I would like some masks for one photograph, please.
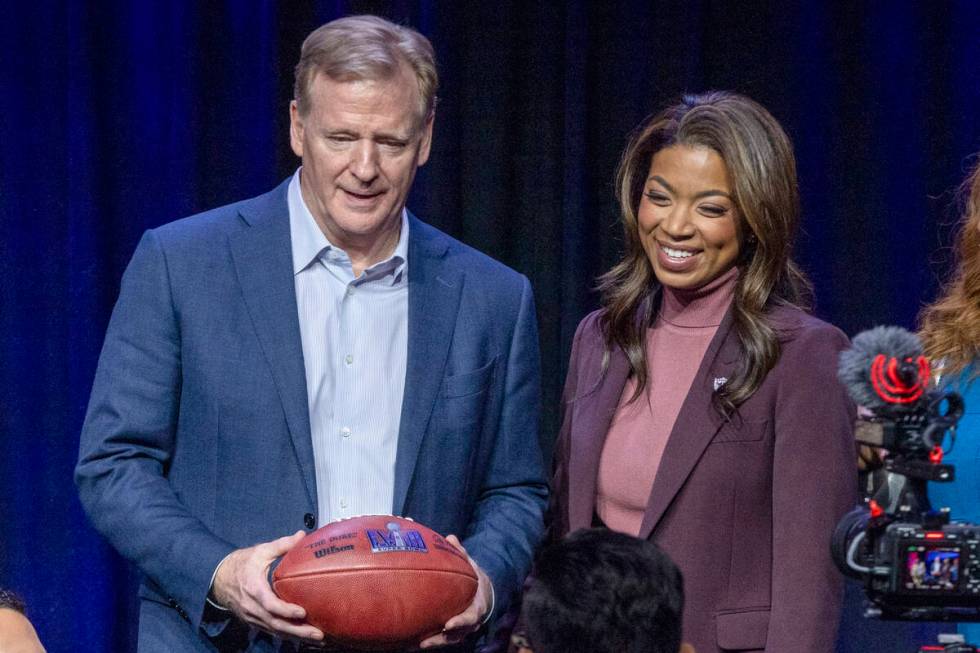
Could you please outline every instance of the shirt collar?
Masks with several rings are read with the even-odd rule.
[[[323,255],[330,252],[343,253],[343,258],[347,258],[346,252],[332,244],[323,233],[302,197],[300,182],[301,167],[296,170],[288,186],[287,196],[294,275],[298,274]],[[403,208],[401,229],[398,242],[390,257],[367,268],[361,276],[367,281],[390,273],[393,285],[403,279],[407,270],[407,263],[409,224],[407,210]]]

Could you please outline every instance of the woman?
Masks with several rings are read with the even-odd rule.
[[[977,361],[980,356],[980,162],[961,187],[965,200],[964,213],[956,243],[957,266],[955,274],[940,298],[922,311],[920,335],[927,355],[942,372],[939,382],[961,394],[965,401],[965,413],[958,426],[955,444],[943,461],[956,466],[956,480],[950,484],[931,483],[929,487],[931,502],[935,507],[950,506],[952,519],[980,523],[980,383],[977,379],[980,371]],[[980,623],[958,625],[968,642],[980,645]]]
[[[744,96],[718,92],[689,97],[642,124],[625,150],[618,172],[618,194],[626,240],[626,256],[600,280],[603,308],[585,318],[576,332],[565,389],[563,424],[557,448],[552,536],[595,524],[656,541],[676,561],[685,578],[684,638],[700,653],[719,651],[819,652],[833,650],[842,584],[829,556],[828,539],[837,519],[854,504],[856,486],[851,428],[854,409],[836,379],[837,353],[848,345],[844,334],[801,310],[809,285],[789,256],[799,214],[795,163],[789,138],[766,110]]]

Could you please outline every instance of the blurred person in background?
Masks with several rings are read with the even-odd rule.
[[[513,638],[512,652],[520,653],[694,653],[694,648],[681,641],[684,593],[681,573],[667,555],[651,542],[606,529],[595,528],[580,530],[544,548],[536,559],[534,579],[524,597],[521,621],[524,629]]]
[[[951,507],[951,519],[980,523],[980,377],[980,161],[962,185],[963,210],[955,245],[955,270],[935,302],[923,309],[920,318],[920,335],[926,355],[931,359],[938,384],[961,394],[965,402],[965,412],[958,425],[955,444],[942,461],[955,466],[955,480],[950,483],[929,483],[929,494],[933,507]],[[975,644],[980,642],[980,624],[972,623],[957,626],[967,641]]]

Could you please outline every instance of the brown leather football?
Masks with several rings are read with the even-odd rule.
[[[278,596],[305,609],[309,623],[321,629],[332,644],[363,650],[388,650],[415,646],[426,637],[440,632],[448,619],[462,612],[472,602],[479,580],[466,557],[435,531],[408,519],[386,515],[356,517],[331,523],[309,534],[281,559],[272,576],[273,587]]]

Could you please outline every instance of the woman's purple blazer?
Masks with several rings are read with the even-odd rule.
[[[838,354],[849,342],[840,330],[797,309],[781,307],[769,314],[781,342],[781,357],[757,390],[727,422],[711,404],[713,389],[733,376],[740,352],[729,312],[711,342],[671,432],[643,519],[640,536],[653,539],[681,568],[685,581],[684,637],[701,653],[717,651],[765,651],[769,653],[820,653],[833,651],[842,595],[842,578],[830,559],[829,542],[834,524],[857,500],[856,459],[852,431],[855,409],[836,377]],[[604,345],[597,312],[585,317],[575,335],[563,399],[563,423],[556,449],[551,532],[554,537],[592,524],[600,452],[629,373],[624,352],[614,349],[603,371]]]

